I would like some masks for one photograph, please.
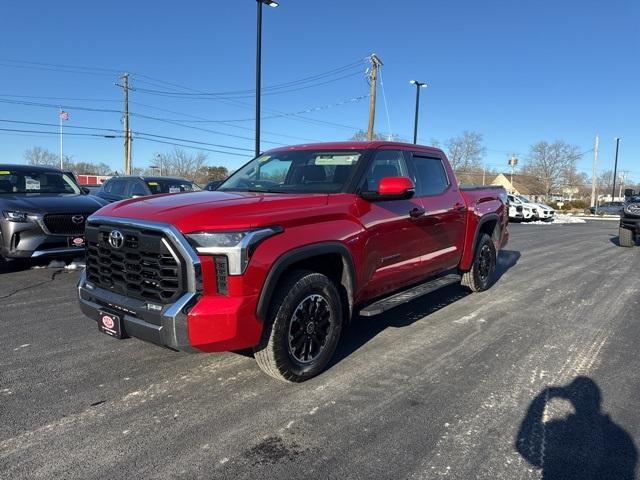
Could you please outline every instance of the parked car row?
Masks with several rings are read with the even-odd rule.
[[[616,215],[620,215],[623,211],[625,204],[624,202],[617,201],[613,202],[605,202],[600,205],[587,208],[584,213],[593,215],[598,214]]]
[[[509,207],[509,217],[511,221],[538,221],[536,220],[551,221],[555,216],[555,210],[551,207],[544,204],[531,202],[523,196],[511,194],[508,195]]]
[[[167,194],[198,191],[202,190],[196,183],[177,177],[122,176],[109,179],[102,186],[89,188],[78,184],[76,177],[71,173],[51,167],[0,164],[0,260],[73,256],[84,253],[85,241],[85,224],[88,216],[109,203],[126,199],[158,194]]]

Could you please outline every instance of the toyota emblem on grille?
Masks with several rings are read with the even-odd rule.
[[[108,241],[111,246],[116,249],[120,249],[123,246],[124,242],[124,237],[122,233],[120,231],[116,230],[112,230],[109,235]]]
[[[75,215],[71,217],[72,222],[75,224],[79,225],[83,223],[84,223],[84,216],[82,215]]]

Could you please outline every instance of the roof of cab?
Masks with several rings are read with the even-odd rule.
[[[22,164],[0,164],[0,170],[28,171],[33,172],[40,172],[38,171],[47,172],[60,172],[62,171],[58,168],[51,166],[24,165]]]
[[[355,150],[376,149],[382,147],[393,147],[405,150],[415,150],[428,151],[434,153],[441,153],[442,151],[438,148],[401,142],[385,141],[378,140],[374,141],[353,141],[335,142],[315,143],[294,145],[274,148],[263,153],[270,153],[300,150]]]

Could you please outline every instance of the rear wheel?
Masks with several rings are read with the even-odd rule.
[[[488,289],[492,284],[496,266],[496,250],[490,236],[483,233],[478,240],[473,263],[471,269],[463,274],[461,284],[474,292],[479,292]]]
[[[309,271],[293,271],[278,286],[278,292],[272,302],[262,341],[254,350],[254,356],[261,369],[269,375],[280,380],[295,382],[302,382],[322,372],[335,352],[341,332],[343,320],[341,300],[337,288],[329,278],[322,274]]]
[[[620,226],[619,231],[619,245],[623,247],[632,247],[635,245],[635,241],[634,232],[630,229],[625,228]]]

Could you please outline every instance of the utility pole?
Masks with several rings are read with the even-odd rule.
[[[116,83],[116,86],[123,88],[124,96],[123,128],[124,132],[124,171],[125,175],[130,175],[132,166],[131,161],[131,132],[129,126],[129,73],[124,73],[120,79],[123,83],[121,84]]]
[[[59,107],[59,114],[60,136],[60,169],[63,170],[64,168],[63,144],[63,112],[62,107]]]
[[[375,115],[376,99],[377,78],[378,68],[383,65],[383,64],[376,54],[372,54],[370,57],[371,66],[371,70],[369,78],[370,86],[370,95],[369,118],[367,134],[367,138],[369,141],[373,140]]]
[[[615,201],[615,193],[616,181],[617,171],[618,157],[620,138],[616,137],[615,161],[614,162],[613,184],[612,193],[612,200],[610,201]]]
[[[596,192],[597,170],[598,149],[599,145],[599,137],[600,136],[596,135],[595,140],[594,152],[594,156],[592,166],[592,182],[591,203],[590,207],[594,207],[596,204]]]
[[[515,195],[515,188],[513,184],[513,176],[515,167],[518,163],[518,159],[516,158],[515,154],[512,154],[511,158],[508,160],[508,164],[511,168],[511,172],[510,181],[512,191]]]

